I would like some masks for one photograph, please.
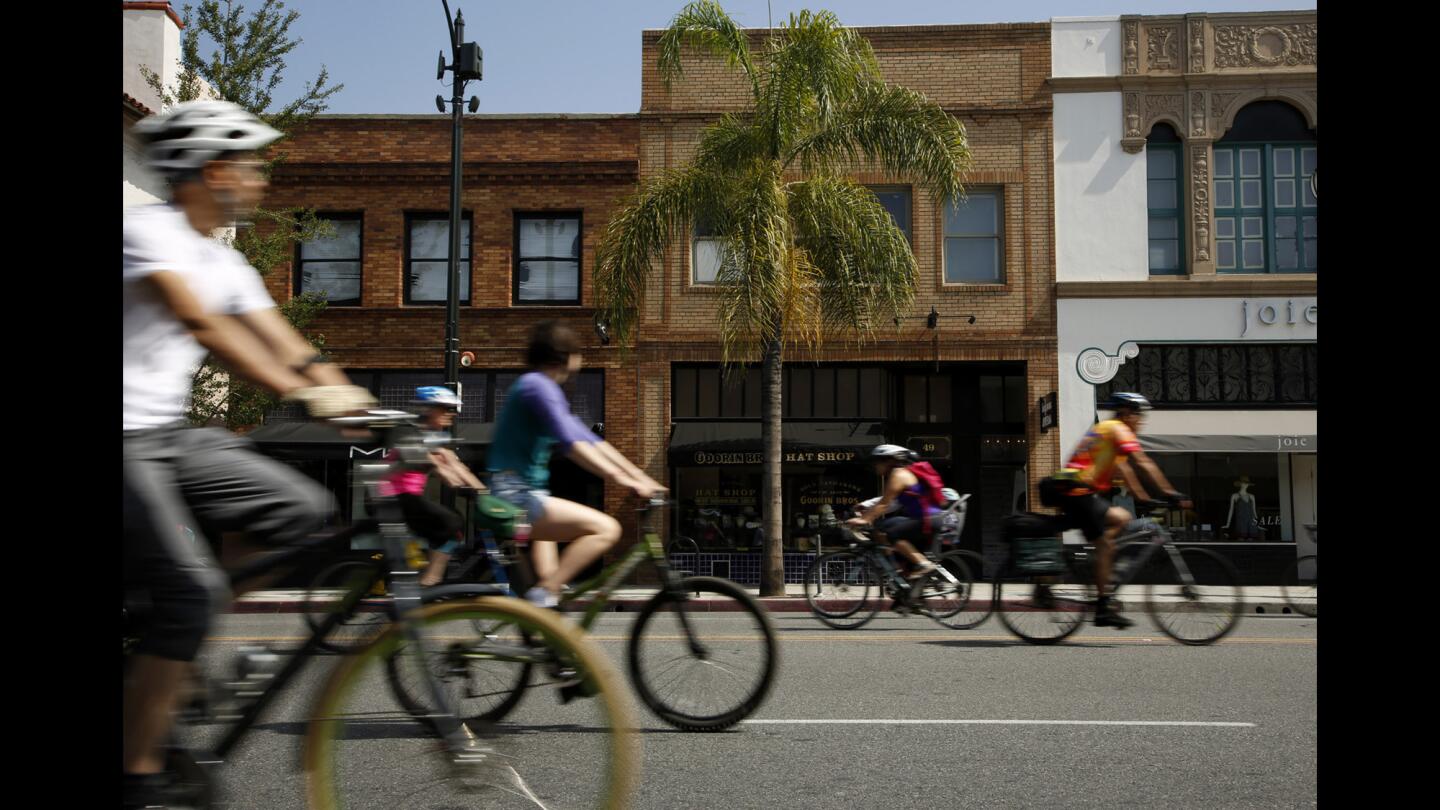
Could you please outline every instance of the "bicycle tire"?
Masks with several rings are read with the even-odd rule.
[[[380,563],[366,560],[345,560],[324,568],[312,579],[307,588],[302,608],[307,627],[312,634],[319,630],[323,621],[339,606],[340,602],[321,598],[320,591],[336,591],[335,585],[343,593],[353,586],[361,575],[371,579],[380,573]],[[345,654],[365,646],[391,620],[389,611],[362,611],[358,609],[353,615],[343,621],[318,643],[319,648],[330,653]]]
[[[628,650],[629,669],[633,684],[643,703],[664,721],[676,728],[688,731],[720,731],[731,727],[754,712],[764,702],[772,687],[779,667],[779,647],[776,633],[768,613],[759,602],[744,589],[731,581],[713,577],[690,577],[681,580],[678,589],[658,592],[642,607],[632,629]],[[734,657],[729,658],[731,668],[717,662],[715,652],[721,648],[731,652],[743,648],[756,647],[761,658],[753,683],[743,684],[737,699],[722,699],[719,707],[699,714],[694,708],[679,706],[672,698],[662,698],[655,687],[662,676],[670,671],[646,671],[646,640],[658,642],[671,639],[683,642],[698,640],[707,644],[709,654],[701,659],[690,649],[691,661],[709,664],[699,670],[710,674],[717,670],[732,674]],[[746,613],[753,621],[760,634],[759,645],[741,643],[757,639],[729,634],[720,637],[700,638],[700,622],[689,623],[693,637],[655,635],[647,638],[646,631],[658,623],[657,616],[668,608],[683,610],[694,594],[706,594],[732,600],[732,604],[719,609],[727,618]],[[720,683],[698,694],[718,695],[725,691]]]
[[[844,630],[857,629],[870,621],[881,610],[882,592],[879,579],[866,556],[853,551],[844,550],[828,553],[816,558],[807,569],[803,581],[807,603],[814,617],[831,628]],[[832,575],[837,572],[839,578],[832,581]]]
[[[1233,566],[1224,557],[1207,549],[1190,547],[1178,549],[1182,559],[1203,592],[1182,584],[1168,554],[1156,555],[1154,579],[1167,580],[1164,584],[1149,584],[1145,586],[1147,611],[1161,631],[1180,643],[1195,646],[1212,644],[1233,630],[1238,623],[1243,607],[1243,598],[1238,584],[1239,578]],[[1181,616],[1216,615],[1221,619],[1213,629],[1194,633],[1189,632],[1189,624],[1181,625]]]
[[[1285,603],[1296,612],[1308,617],[1318,617],[1318,564],[1316,555],[1307,555],[1299,558],[1285,569],[1281,578],[1281,590]],[[1303,581],[1299,577],[1300,566],[1308,562],[1315,565],[1315,571]]]
[[[492,701],[483,701],[477,706],[471,706],[469,701],[481,696],[472,695],[459,701],[466,724],[476,731],[498,724],[516,708],[529,689],[534,665],[528,662],[512,662],[503,668],[508,676],[502,674],[492,678],[495,686],[488,696],[499,699]],[[439,731],[428,719],[429,711],[416,685],[406,675],[401,665],[408,663],[397,648],[397,653],[385,659],[387,680],[397,703],[410,715],[423,723],[433,732]],[[431,673],[436,672],[436,667],[442,668],[465,663],[464,656],[467,650],[474,651],[475,647],[464,640],[453,642],[445,649],[446,658],[431,663]],[[495,638],[495,631],[504,630],[500,623],[476,619],[470,624],[477,639]],[[532,646],[534,639],[525,628],[517,628],[520,639],[509,644]],[[465,672],[469,675],[469,664]]]
[[[1018,581],[1006,582],[1002,572],[998,572],[993,581],[995,608],[1002,624],[1016,636],[1031,644],[1048,645],[1060,642],[1077,632],[1093,612],[1094,598],[1093,587],[1077,573],[1072,562],[1067,559],[1066,568],[1062,574],[1050,576],[1017,575]],[[1041,584],[1048,588],[1048,598],[1037,588]]]
[[[981,581],[980,573],[983,569],[983,559],[979,554],[966,550],[953,550],[940,556],[936,564],[944,567],[964,584],[963,598],[957,598],[947,609],[939,610],[929,608],[930,597],[927,591],[921,594],[928,608],[927,615],[941,625],[954,629],[972,629],[987,620],[994,611],[993,595],[983,598],[976,595],[975,588],[977,581]],[[969,576],[968,581],[960,576],[962,572]],[[946,588],[954,587],[946,580]]]
[[[448,622],[497,621],[521,626],[561,660],[572,662],[594,693],[592,699],[575,704],[595,711],[605,733],[578,735],[604,749],[594,772],[581,772],[593,760],[573,760],[567,769],[555,765],[553,743],[556,734],[506,733],[493,729],[479,742],[497,753],[476,764],[457,764],[427,736],[417,739],[388,733],[384,755],[375,753],[374,730],[354,726],[379,724],[368,704],[364,680],[403,642],[402,628],[394,624],[363,649],[339,659],[315,698],[308,722],[302,757],[310,810],[339,810],[350,797],[358,804],[381,807],[411,806],[416,795],[443,800],[447,778],[461,780],[466,804],[491,807],[490,801],[507,801],[532,808],[537,802],[518,791],[532,789],[525,776],[545,780],[535,784],[544,792],[557,793],[581,806],[616,810],[626,807],[639,781],[640,751],[633,708],[614,665],[596,643],[558,615],[509,597],[480,597],[473,600],[425,606],[410,617],[431,631]],[[383,779],[374,778],[373,769],[392,766]],[[592,777],[596,783],[576,789],[576,781]],[[399,754],[392,749],[402,741],[412,750]],[[493,788],[483,799],[472,794],[480,788]]]

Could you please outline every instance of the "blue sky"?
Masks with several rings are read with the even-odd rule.
[[[467,94],[480,96],[482,113],[585,112],[637,112],[640,92],[640,32],[647,28],[663,28],[684,4],[684,0],[451,0],[451,10],[463,10],[467,26],[466,39],[478,42],[484,51],[484,81],[471,84]],[[277,99],[287,100],[325,64],[345,89],[331,99],[330,113],[435,113],[433,98],[439,92],[449,95],[448,83],[436,82],[434,70],[440,49],[448,44],[441,0],[288,0],[287,6],[301,14],[291,31],[305,42],[291,54]],[[1003,3],[952,0],[770,0],[776,21],[801,8],[830,9],[847,25],[907,25],[1045,21],[1052,17],[1316,9],[1316,2],[1251,0],[1127,0],[1009,0]],[[764,27],[767,23],[766,0],[724,0],[725,8],[744,27]],[[178,11],[185,0],[172,0]]]

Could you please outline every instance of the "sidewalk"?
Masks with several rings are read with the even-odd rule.
[[[294,613],[303,611],[306,595],[304,590],[261,590],[241,596],[232,607],[229,613]],[[1286,606],[1279,586],[1245,586],[1240,588],[1244,604],[1244,613],[1254,615],[1297,615]],[[759,589],[755,587],[746,588],[750,594],[757,597],[768,611],[774,613],[808,613],[810,609],[804,597],[803,584],[787,584],[786,596],[759,598]],[[635,612],[655,593],[654,587],[617,590],[604,609],[614,612]],[[1132,585],[1121,589],[1118,595],[1126,610],[1143,609],[1145,604],[1145,587]],[[733,609],[733,603],[728,600],[700,598],[692,606],[698,610],[728,611]],[[972,599],[989,600],[992,595],[991,583],[977,583]],[[379,609],[385,600],[373,598],[366,603],[373,609]],[[337,590],[330,599],[340,598]]]

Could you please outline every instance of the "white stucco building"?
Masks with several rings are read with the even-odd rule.
[[[1298,542],[1302,553],[1312,548],[1302,524],[1316,521],[1317,414],[1316,389],[1318,217],[1313,179],[1317,161],[1316,12],[1301,12],[1052,19],[1059,426],[1063,448],[1074,448],[1097,417],[1097,403],[1114,390],[1137,390],[1157,404],[1141,433],[1142,442],[1176,485],[1197,500],[1193,513],[1171,512],[1170,523],[1184,539],[1197,542],[1264,544]]]

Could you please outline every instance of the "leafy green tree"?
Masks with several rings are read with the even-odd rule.
[[[285,57],[304,41],[290,36],[289,29],[300,13],[287,9],[283,0],[263,0],[259,9],[248,15],[245,6],[229,0],[202,0],[198,7],[184,6],[180,69],[174,83],[167,87],[151,69],[141,67],[147,83],[159,94],[164,107],[211,96],[230,101],[255,114],[286,135],[327,108],[329,99],[344,86],[332,84],[324,65],[294,100],[275,108],[273,93],[280,86],[286,66]],[[263,276],[293,257],[295,243],[334,235],[333,226],[317,217],[313,209],[271,209],[257,208],[250,223],[241,223],[229,241]],[[232,428],[257,425],[277,402],[273,396],[251,384],[234,379],[211,361],[196,372],[189,418],[199,424],[220,423]],[[324,295],[308,294],[290,299],[277,308],[297,330],[308,327],[325,307]],[[284,158],[283,139],[271,148],[265,167],[267,176]],[[323,335],[309,335],[318,350],[323,349]],[[206,41],[215,48],[208,57],[201,54]]]

